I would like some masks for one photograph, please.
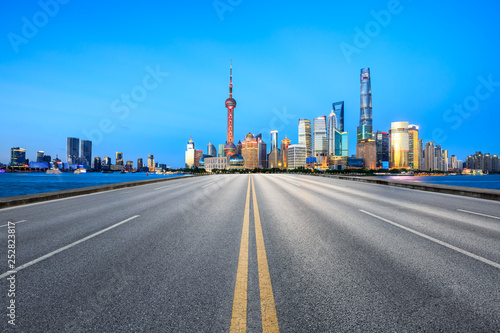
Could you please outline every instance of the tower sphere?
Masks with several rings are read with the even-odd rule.
[[[236,100],[232,98],[227,98],[225,102],[225,106],[226,108],[231,107],[235,108],[236,106]]]

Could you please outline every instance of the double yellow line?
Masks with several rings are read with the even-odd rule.
[[[279,332],[279,328],[268,265],[263,236],[255,189],[252,175],[250,175],[248,183],[242,232],[234,295],[231,321],[230,332],[246,332],[247,320],[247,296],[248,274],[248,255],[249,239],[250,217],[250,188],[252,188],[256,243],[260,296],[262,323],[263,332]]]

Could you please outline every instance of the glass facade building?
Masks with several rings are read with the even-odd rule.
[[[287,161],[288,159],[288,169],[296,169],[300,167],[305,167],[306,163],[307,147],[304,145],[298,144],[294,144],[296,145],[292,145],[288,146]]]
[[[322,116],[314,118],[313,139],[313,157],[323,156],[327,156],[328,151],[327,128],[327,121],[326,116]]]
[[[74,138],[68,137],[67,140],[67,162],[70,163],[76,163],[79,156],[79,140],[78,138]]]
[[[271,130],[271,144],[270,151],[274,151],[273,150],[278,148],[278,131],[276,130]]]
[[[298,134],[298,140],[300,145],[304,145],[306,148],[306,153],[307,157],[310,157],[312,153],[312,149],[311,128],[311,124],[310,120],[306,119],[299,119]]]
[[[371,86],[370,69],[368,68],[361,69],[360,84],[361,88],[360,101],[360,120],[359,125],[357,129],[357,142],[367,139],[372,139],[372,134],[373,130],[372,125],[372,101]]]
[[[336,137],[337,123],[338,119],[336,114],[333,108],[330,114],[327,119],[328,133],[328,154],[329,156],[334,155],[336,155]]]
[[[340,132],[344,132],[344,101],[340,101],[340,102],[333,103],[332,108],[333,108],[333,112],[337,115],[338,120],[337,124],[337,128]]]
[[[18,147],[13,147],[15,148],[11,148],[11,167],[24,167],[24,166],[26,162],[26,149]]]
[[[418,170],[422,167],[419,164],[419,127],[416,125],[409,125],[408,129],[409,139],[409,152],[408,156],[409,162],[409,168],[414,170]]]
[[[217,152],[215,146],[209,142],[207,144],[207,155],[214,157],[218,156],[217,155]]]
[[[409,147],[408,122],[391,122],[390,139],[390,163],[389,165],[391,169],[408,169],[409,165],[408,161]]]
[[[373,134],[373,137],[376,142],[377,157],[376,158],[376,167],[379,168],[384,168],[384,163],[385,161],[387,165],[389,162],[389,150],[389,134],[386,132],[378,131]]]
[[[86,165],[90,165],[90,164],[92,161],[92,141],[88,140],[81,140],[81,156],[82,160],[81,162]]]

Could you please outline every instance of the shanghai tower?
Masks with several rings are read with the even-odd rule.
[[[361,69],[360,85],[361,89],[360,102],[360,120],[359,125],[357,129],[357,142],[368,139],[372,139],[372,103],[371,86],[370,69],[368,68]]]

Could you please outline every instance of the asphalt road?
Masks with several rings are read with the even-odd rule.
[[[288,175],[257,175],[221,175],[178,180],[4,209],[0,210],[0,292],[1,300],[0,331],[30,332],[227,332],[246,328],[248,332],[276,331],[293,332],[500,332],[500,202],[319,177]],[[15,236],[15,282],[11,284],[8,262],[8,234]],[[15,327],[8,323],[9,305],[15,300]],[[13,286],[16,296],[8,295]]]

